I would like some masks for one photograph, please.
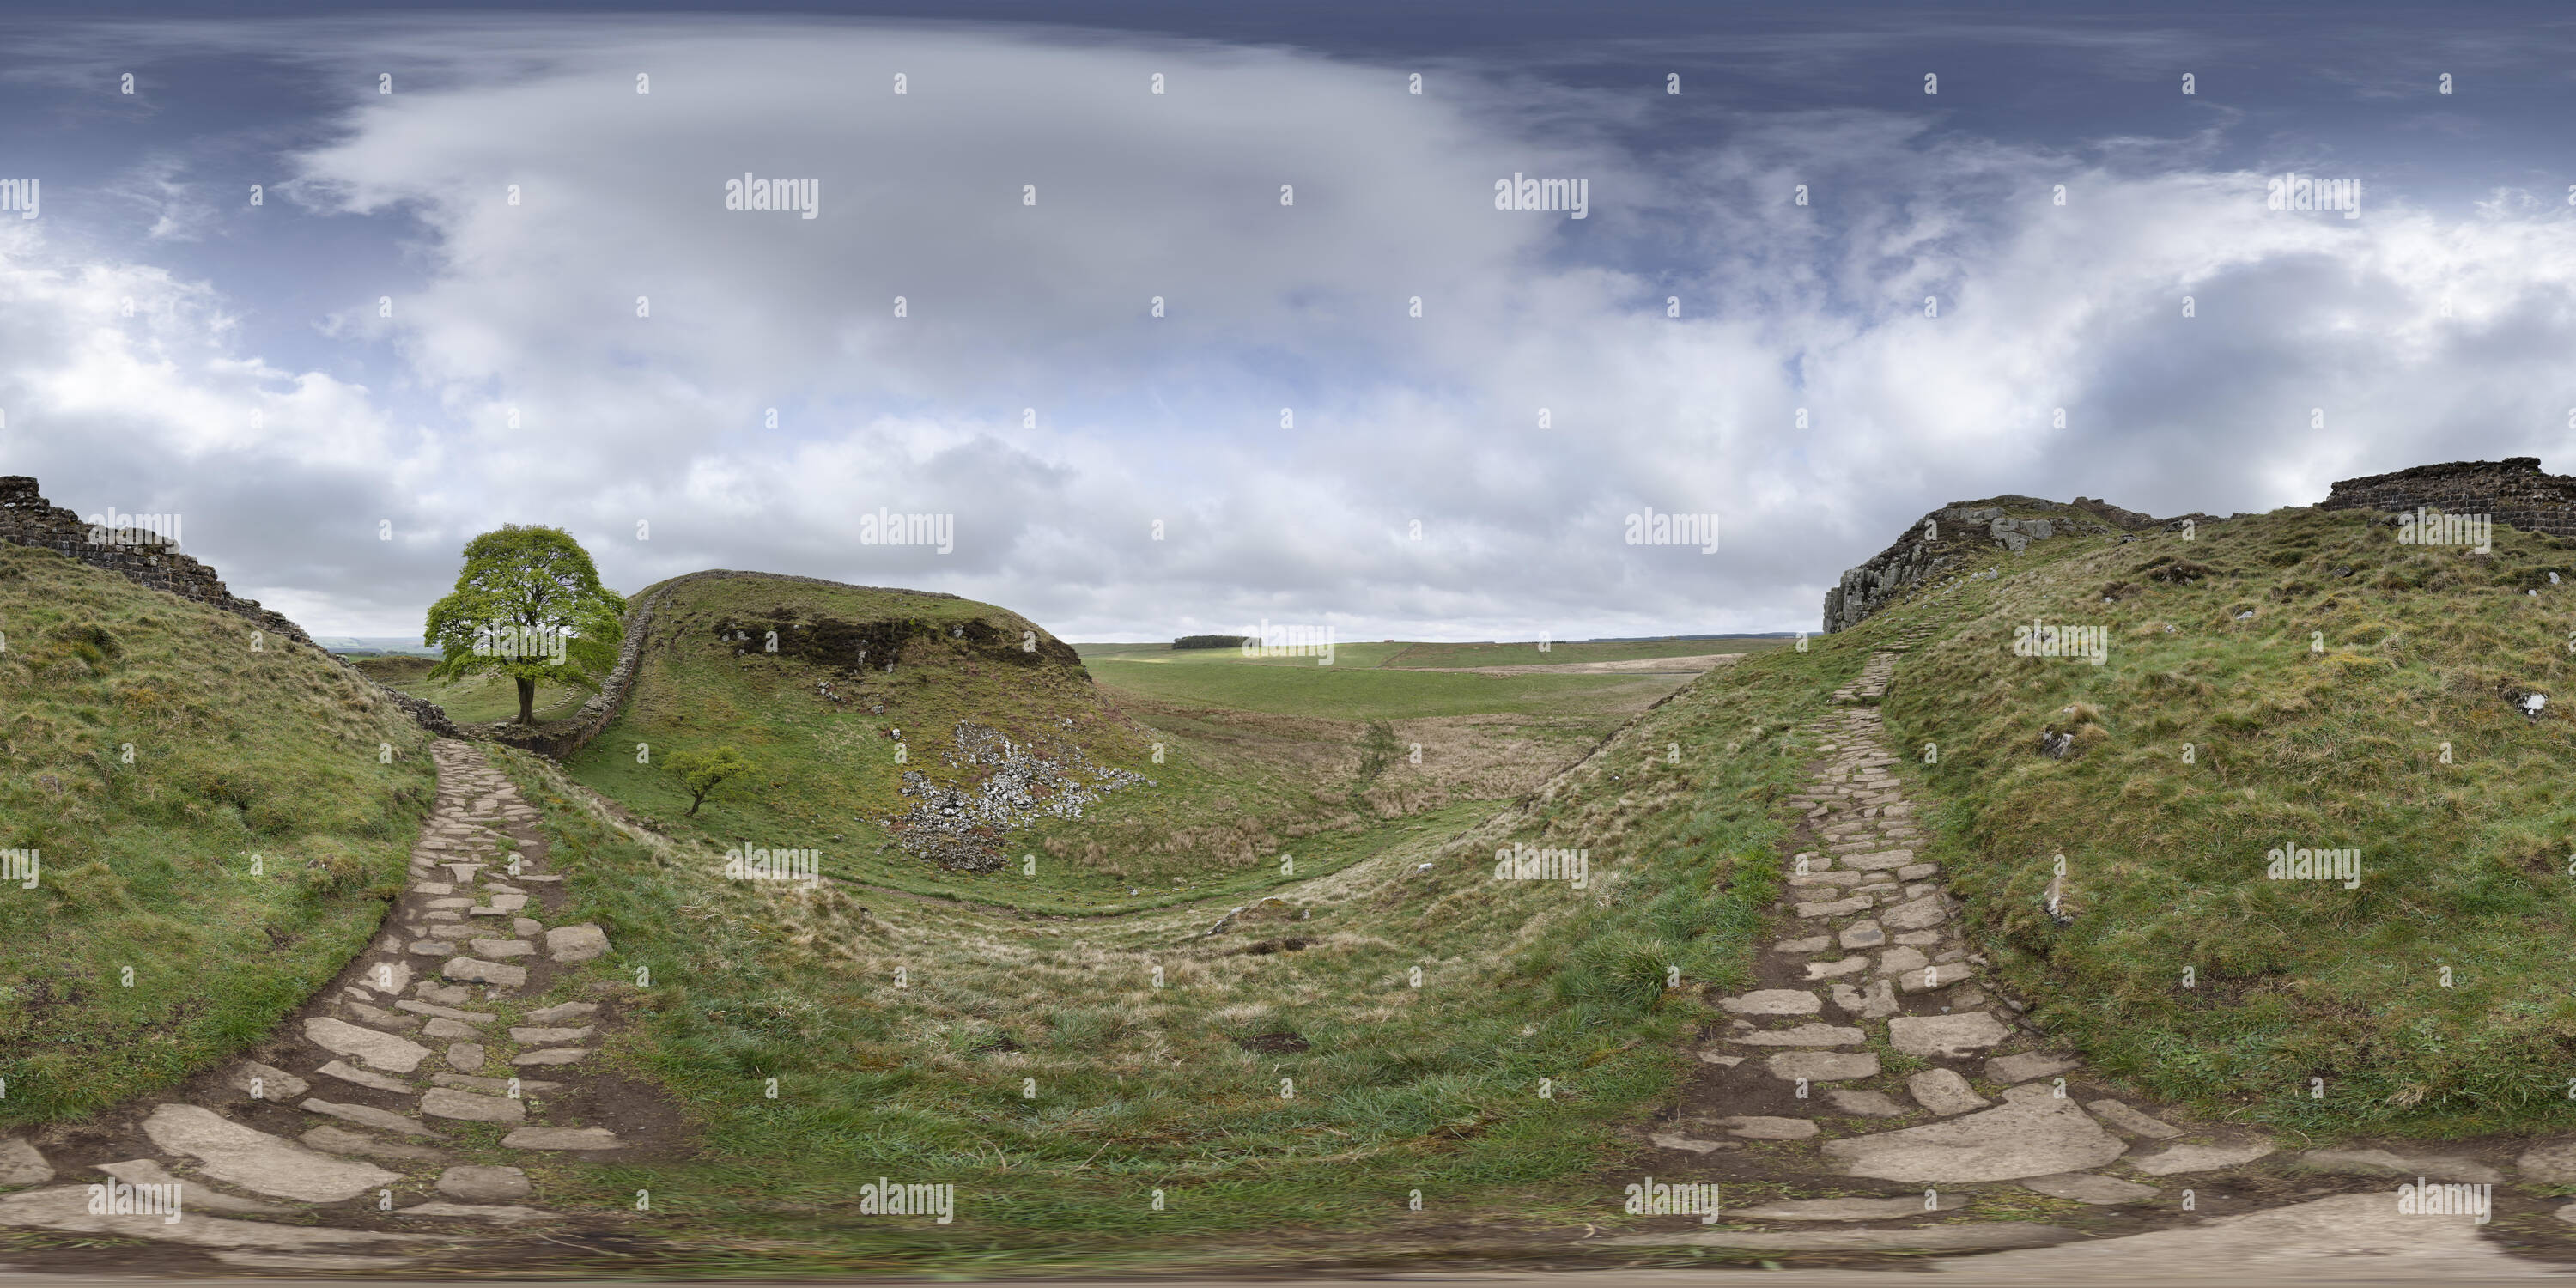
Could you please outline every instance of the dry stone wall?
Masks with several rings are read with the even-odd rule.
[[[2563,536],[2576,535],[2576,478],[2545,474],[2537,457],[2515,457],[2493,462],[2465,461],[2419,466],[2398,471],[2335,482],[2322,508],[2403,512],[2422,507],[2454,514],[2487,514],[2496,522],[2525,530]]]

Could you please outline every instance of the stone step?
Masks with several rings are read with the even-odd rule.
[[[161,1104],[145,1119],[144,1132],[161,1151],[197,1158],[200,1169],[212,1179],[266,1196],[321,1203],[341,1202],[400,1179],[399,1173],[326,1155],[223,1118],[197,1105]]]

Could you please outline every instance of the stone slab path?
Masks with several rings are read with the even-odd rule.
[[[471,1242],[471,1231],[561,1220],[537,1206],[523,1160],[612,1159],[627,1141],[555,1110],[586,1077],[606,1003],[575,999],[533,1006],[611,944],[598,925],[548,925],[542,914],[563,902],[560,875],[547,873],[537,813],[473,743],[442,739],[431,745],[438,772],[437,800],[411,855],[408,887],[369,946],[289,1029],[286,1067],[246,1060],[205,1083],[215,1092],[141,1109],[132,1154],[60,1169],[26,1138],[0,1138],[0,1189],[31,1186],[0,1196],[0,1226],[126,1236],[223,1251],[226,1264],[296,1267],[298,1250],[329,1249],[336,1269],[395,1266],[417,1259],[398,1250]],[[90,1185],[181,1185],[181,1219],[90,1212]],[[468,1127],[495,1124],[497,1143]]]
[[[1926,828],[1897,776],[1878,707],[1920,630],[1875,653],[1813,729],[1825,760],[1791,802],[1805,813],[1777,921],[1784,928],[1763,954],[1758,987],[1718,1001],[1727,1025],[1698,1051],[1704,1070],[1677,1123],[1646,1133],[1677,1175],[1742,1161],[1735,1173],[1834,1197],[1782,1199],[1726,1210],[1729,1225],[1792,1226],[1777,1233],[1694,1231],[1624,1237],[1621,1241],[1829,1251],[1872,1246],[1930,1248],[1922,1221],[1959,1204],[1942,1186],[2004,1187],[2179,1223],[2205,1220],[2210,1199],[2185,1216],[2181,1190],[2212,1196],[2229,1171],[2277,1153],[2274,1141],[2244,1128],[2203,1123],[2104,1094],[2105,1084],[2028,1022],[1961,930],[1964,907],[1929,861]],[[2302,1169],[2384,1178],[2389,1212],[2400,1180],[2505,1181],[2497,1168],[2439,1151],[2313,1150],[2294,1159]],[[2516,1170],[2527,1183],[2564,1184],[2576,1176],[2576,1144],[2534,1145]],[[2031,1246],[2074,1235],[2024,1226],[1980,1247]],[[1910,1220],[1916,1228],[1864,1235],[1855,1222]],[[1849,1197],[1906,1186],[1910,1198]]]

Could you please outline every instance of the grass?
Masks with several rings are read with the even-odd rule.
[[[1252,1263],[1289,1244],[1381,1256],[1410,1241],[1510,1239],[1584,1220],[1615,1229],[1628,1128],[1685,1075],[1678,1041],[1706,1020],[1697,986],[1746,987],[1763,912],[1779,889],[1775,801],[1798,781],[1802,723],[1863,654],[1822,647],[1710,675],[1520,805],[1411,819],[1392,841],[1321,876],[1298,878],[1212,936],[1205,909],[1151,909],[1112,919],[1030,919],[997,908],[886,898],[837,884],[808,893],[722,881],[715,853],[692,840],[618,831],[577,806],[552,766],[514,752],[503,759],[544,812],[556,862],[582,878],[570,888],[618,946],[617,969],[649,966],[656,983],[645,1022],[625,1032],[620,1053],[676,1093],[710,1146],[701,1164],[602,1168],[594,1198],[604,1206],[645,1187],[690,1225],[665,1237],[726,1247],[757,1239],[765,1271],[828,1265],[942,1274],[1018,1267]],[[925,1224],[855,1218],[854,1176],[955,1183],[965,1240]],[[1589,850],[1592,886],[1492,880],[1494,850],[1518,842]],[[1405,1200],[1419,1188],[1431,1217],[1413,1220]]]
[[[2576,593],[2576,543],[2499,528],[2492,554],[2398,546],[2392,529],[2361,513],[2291,510],[2136,540],[2068,539],[1981,561],[2005,575],[1919,595],[1869,626],[1939,621],[1945,635],[1911,653],[1886,706],[1897,746],[1939,745],[1938,762],[1906,769],[1947,802],[1940,853],[2005,972],[2094,1063],[2163,1097],[2287,1128],[2448,1136],[2576,1125],[2576,1007],[2565,953],[2576,932],[2576,806],[2564,790],[2576,745],[2556,695],[2576,696],[2564,599]],[[2107,664],[2012,655],[2012,628],[2035,620],[2107,629]],[[2267,852],[2283,845],[2361,851],[2361,885],[2267,878]],[[2040,905],[2060,853],[2074,922],[2058,927]],[[2038,753],[2042,732],[2072,734],[2074,752],[2061,760]],[[2526,690],[2553,697],[2537,720],[2514,705]]]
[[[819,850],[827,874],[909,893],[971,899],[1055,914],[1098,914],[1166,904],[1232,900],[1352,864],[1433,829],[1452,831],[1532,788],[1673,682],[1376,673],[1390,699],[1360,704],[1306,701],[1323,714],[1288,716],[1251,705],[1262,693],[1287,706],[1320,669],[1209,649],[1165,668],[1097,660],[1090,671],[1032,624],[993,605],[773,578],[695,580],[674,592],[657,616],[633,696],[617,721],[567,765],[576,778],[697,844]],[[899,791],[908,771],[949,786],[977,783],[984,771],[957,762],[953,731],[961,720],[1003,730],[1019,744],[1079,747],[1094,765],[1132,770],[1151,780],[1104,793],[1076,818],[1034,820],[999,839],[1011,863],[998,872],[951,871],[897,847],[883,820],[913,806]],[[662,765],[678,751],[730,744],[752,757],[761,769],[720,787],[690,819],[687,794]],[[1253,695],[1244,705],[1168,698],[1124,680],[1170,674],[1208,677],[1196,687],[1237,687]],[[847,664],[855,639],[883,623],[916,620],[929,628],[878,646],[865,672]],[[781,652],[766,651],[771,627],[783,626]]]
[[[1536,642],[1504,643],[1418,643],[1407,646],[1382,665],[1397,668],[1456,667],[1607,662],[1763,651],[1792,644],[1792,640],[1766,637],[1724,637],[1720,638],[1635,641],[1552,642],[1543,653]]]
[[[38,851],[38,886],[0,885],[0,1125],[67,1118],[157,1090],[261,1037],[364,945],[396,889],[434,782],[423,731],[321,653],[272,641],[255,653],[242,618],[144,588],[48,551],[0,544],[0,850]]]

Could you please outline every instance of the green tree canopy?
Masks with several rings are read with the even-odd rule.
[[[719,746],[712,749],[680,752],[668,758],[664,766],[682,781],[694,798],[687,814],[694,816],[708,794],[722,781],[755,769],[752,762],[732,746]]]
[[[442,648],[443,660],[428,673],[433,680],[484,672],[506,674],[515,680],[520,700],[519,723],[533,724],[533,699],[539,681],[596,689],[614,667],[622,640],[623,597],[601,586],[592,558],[569,534],[558,528],[509,524],[474,538],[464,549],[464,565],[453,591],[430,609],[423,644]]]

